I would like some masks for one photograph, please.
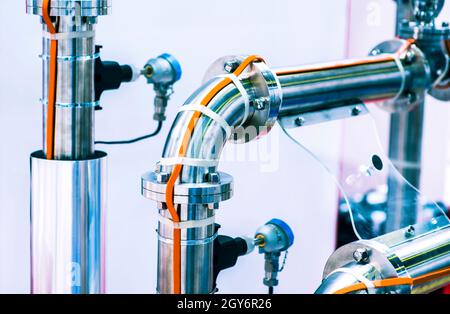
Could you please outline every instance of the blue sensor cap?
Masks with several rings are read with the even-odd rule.
[[[175,82],[180,80],[182,76],[182,69],[180,64],[176,58],[172,55],[168,53],[165,53],[163,54],[158,57],[166,60],[170,63],[172,67],[175,72]]]
[[[283,230],[286,235],[288,239],[288,247],[292,246],[294,242],[294,235],[292,230],[287,223],[279,219],[272,219],[266,224],[271,224],[275,225],[279,227]]]

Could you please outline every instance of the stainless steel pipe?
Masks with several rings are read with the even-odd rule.
[[[50,0],[49,14],[54,20],[57,30],[56,38],[58,42],[56,83],[54,160],[45,160],[46,141],[50,43],[52,36],[43,20],[43,89],[42,93],[43,115],[43,151],[31,154],[31,293],[105,293],[105,212],[106,184],[105,179],[106,153],[94,151],[94,113],[95,107],[94,64],[97,57],[95,53],[95,26],[98,16],[110,13],[111,0]],[[43,0],[26,0],[27,13],[42,16]]]
[[[31,292],[39,294],[44,293],[70,294],[91,293],[105,293],[105,220],[106,180],[106,154],[98,151],[93,159],[78,161],[47,160],[41,150],[31,155]]]
[[[389,144],[389,157],[398,171],[408,182],[418,189],[420,188],[423,125],[425,101],[421,101],[415,108],[408,112],[392,113],[390,121]],[[394,231],[404,226],[415,224],[418,210],[417,205],[412,202],[405,201],[413,198],[412,191],[409,185],[405,183],[400,183],[396,180],[388,177],[388,203],[386,221],[386,232]]]
[[[389,278],[404,277],[415,279],[450,267],[450,229],[446,220],[441,217],[425,225],[415,226],[417,231],[422,233],[415,238],[408,238],[405,228],[371,240],[361,240],[339,248],[328,260],[324,272],[324,280],[316,292],[320,294],[330,294],[356,283]],[[420,294],[429,293],[450,284],[450,275],[445,275],[440,277],[432,278],[427,282],[423,281],[417,284],[363,290],[358,293],[403,293]],[[367,258],[359,260],[360,255],[355,254],[355,252],[367,252]],[[435,227],[442,223],[442,227]]]
[[[374,63],[374,57],[367,57],[359,60],[320,64],[313,67],[307,66],[275,70],[281,83],[283,94],[283,102],[280,112],[279,117],[299,115],[303,113],[322,110],[365,101],[383,100],[395,97],[401,88],[403,79],[398,66],[394,60],[382,60]]]
[[[254,118],[260,115],[261,108],[278,118],[295,117],[304,113],[323,110],[363,101],[392,99],[398,96],[408,88],[421,87],[426,82],[421,75],[425,70],[425,66],[422,62],[403,64],[404,60],[386,55],[382,55],[355,60],[312,66],[279,69],[272,71],[262,68],[263,75],[247,75],[240,80],[252,103],[245,118],[245,103],[240,90],[235,84],[230,84],[224,88],[209,102],[208,107],[234,128],[239,129],[240,124],[246,126],[244,132],[253,132],[249,139],[257,138],[258,132],[253,128],[264,127],[266,121]],[[179,195],[175,192],[175,204],[183,218],[192,221],[215,217],[211,208],[218,208],[218,202],[179,202],[176,198],[188,196],[187,187],[198,193],[198,189],[203,189],[212,176],[217,176],[216,165],[207,166],[184,165],[178,183],[184,194]],[[195,126],[187,146],[185,157],[200,160],[219,160],[227,138],[221,124],[206,115],[201,115]],[[214,290],[207,277],[200,280],[200,269],[211,270],[213,266],[210,249],[198,249],[194,246],[182,250],[182,293],[210,293]],[[173,227],[159,224],[158,291],[162,293],[172,293],[172,250],[171,240]],[[162,164],[157,166],[156,172],[144,175],[142,182],[142,195],[157,201],[161,217],[165,220],[169,219],[165,203],[165,184],[173,169],[173,165]],[[178,156],[179,147],[183,144],[183,135],[192,116],[191,111],[180,111],[177,116],[167,139],[162,158],[167,160]],[[209,239],[215,223],[212,219],[209,225],[193,230],[184,230],[182,241],[199,242]],[[222,77],[213,77],[186,101],[186,105],[201,103],[202,99],[217,85]],[[262,96],[269,97],[270,101],[264,106],[258,108],[257,101]],[[268,85],[268,92],[261,93],[260,88]],[[262,63],[257,63],[255,67],[263,67]],[[203,236],[197,237],[198,231]],[[280,108],[281,97],[283,101]]]

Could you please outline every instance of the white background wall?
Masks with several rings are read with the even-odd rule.
[[[114,0],[113,14],[99,19],[97,41],[104,46],[102,58],[143,65],[148,58],[167,51],[179,58],[184,71],[182,81],[177,85],[168,112],[169,121],[158,138],[131,146],[107,147],[109,155],[109,194],[107,246],[107,290],[111,293],[154,293],[156,279],[156,204],[140,196],[140,175],[153,167],[160,156],[169,125],[178,108],[199,85],[206,69],[217,58],[228,54],[255,53],[265,56],[271,66],[280,66],[340,59],[345,55],[347,0],[341,0],[250,0],[206,1]],[[296,235],[296,242],[290,253],[286,270],[281,275],[280,293],[311,293],[318,286],[325,261],[334,248],[335,222],[337,197],[333,183],[320,167],[301,152],[275,129],[266,139],[249,145],[255,149],[269,147],[274,160],[279,159],[279,167],[273,172],[262,172],[258,161],[223,161],[221,169],[235,177],[235,196],[222,205],[217,215],[223,233],[229,235],[252,235],[257,227],[274,217],[281,218],[290,223]],[[39,18],[25,15],[23,1],[9,1],[0,12],[0,144],[0,293],[27,293],[29,289],[29,153],[41,148],[41,108],[38,100],[41,94],[41,63],[37,57],[41,50]],[[124,86],[118,91],[105,94],[102,99],[104,111],[97,113],[96,139],[122,139],[147,133],[155,127],[152,118],[153,90],[142,80],[135,84]],[[240,260],[234,269],[223,272],[219,279],[219,290],[224,293],[265,293],[262,283],[264,257],[254,254]],[[321,135],[328,140],[326,145],[317,139],[317,147],[336,157],[337,168],[341,129],[324,125]],[[390,0],[381,0],[387,15],[393,10]],[[226,152],[231,155],[245,148],[229,145]],[[380,37],[389,38],[392,34],[383,29]],[[305,132],[310,141],[319,135]],[[394,29],[392,20],[386,29]],[[353,14],[369,14],[365,10]]]

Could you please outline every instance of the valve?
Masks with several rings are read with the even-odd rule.
[[[278,285],[278,273],[282,271],[284,268],[287,256],[288,250],[294,243],[294,235],[288,224],[279,219],[272,219],[256,231],[254,244],[259,247],[259,253],[264,254],[265,260],[265,264],[264,268],[265,272],[265,276],[263,280],[264,285],[269,286],[269,293],[273,294],[273,288]],[[280,258],[282,252],[286,252],[281,267],[280,266]]]
[[[120,88],[122,83],[134,82],[142,75],[147,79],[147,83],[154,85],[155,97],[154,103],[155,111],[153,118],[155,121],[162,122],[166,119],[165,113],[170,96],[173,94],[173,85],[181,79],[182,72],[180,63],[170,54],[164,53],[158,57],[151,59],[147,62],[142,71],[131,65],[120,65],[119,63],[111,61],[102,61],[100,57],[96,59],[95,68],[95,100],[99,101],[103,92]],[[99,54],[102,46],[96,46],[96,53]]]
[[[177,81],[181,79],[182,73],[180,63],[170,54],[165,53],[157,57],[148,61],[144,67],[142,74],[146,77],[148,84],[153,84],[156,95],[154,103],[155,109],[154,120],[160,122],[164,121],[166,118],[165,114],[168,102],[168,101],[173,93],[173,86]]]

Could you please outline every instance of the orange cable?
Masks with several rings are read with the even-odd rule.
[[[173,264],[174,294],[181,294],[181,228],[174,228],[173,237]],[[173,221],[176,222],[180,222],[180,218],[174,204],[174,188],[177,180],[181,173],[183,165],[179,164],[176,164],[173,169],[172,173],[167,183],[166,190],[166,204]],[[178,153],[179,157],[185,157],[190,139],[195,127],[197,121],[200,117],[202,113],[195,111],[188,123],[187,128],[182,140],[181,146]],[[207,94],[200,103],[203,106],[207,106],[216,95],[227,86],[233,82],[230,78],[227,77],[222,80],[213,88]],[[233,73],[234,75],[239,76],[252,62],[259,61],[265,62],[262,57],[255,55],[251,55],[245,59]]]
[[[407,285],[419,285],[427,283],[436,279],[442,278],[450,276],[450,267],[442,270],[437,271],[433,272],[414,278],[406,278],[402,277],[385,279],[373,281],[372,283],[375,288],[382,288],[394,286]],[[360,282],[352,285],[338,290],[333,294],[346,294],[362,290],[366,290],[368,288],[364,283]]]
[[[299,68],[295,69],[291,69],[281,70],[274,72],[278,75],[283,75],[298,74],[326,70],[330,70],[345,67],[351,67],[359,65],[365,65],[385,62],[396,60],[391,56],[387,55],[385,56],[381,55],[379,56],[375,56],[365,60],[347,60],[338,62],[333,64],[321,65],[306,66]],[[396,53],[397,56],[402,54],[406,50],[415,42],[413,39],[408,39],[399,49]]]
[[[50,43],[49,68],[48,96],[47,107],[47,116],[46,139],[46,155],[47,159],[53,159],[54,155],[55,127],[56,96],[57,80],[57,64],[58,40],[51,40]],[[50,15],[50,0],[44,0],[42,3],[42,13],[43,19],[47,27],[50,34],[56,34],[57,30],[53,24]]]

